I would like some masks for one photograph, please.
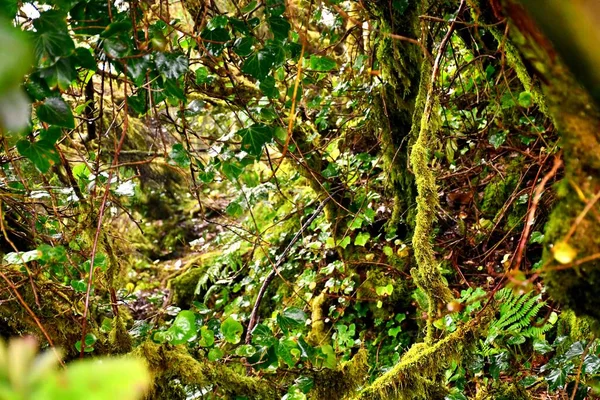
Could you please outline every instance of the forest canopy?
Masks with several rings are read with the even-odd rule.
[[[600,399],[600,290],[600,209],[600,61],[595,47],[600,40],[600,7],[593,2],[562,2],[555,0],[116,0],[3,0],[0,11],[0,399],[445,399]]]

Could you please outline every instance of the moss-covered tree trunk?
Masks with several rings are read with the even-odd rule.
[[[396,39],[391,35],[398,35],[409,38],[419,39],[422,35],[419,17],[425,2],[409,2],[407,6],[399,6],[387,1],[374,1],[365,3],[369,13],[377,23],[380,35],[376,42],[376,64],[385,83],[374,100],[376,128],[382,131],[382,149],[388,170],[388,182],[394,198],[394,209],[389,228],[398,228],[399,224],[406,223],[409,230],[414,228],[416,188],[414,178],[408,167],[409,146],[412,142],[411,135],[413,116],[420,83],[423,54],[422,48],[411,42]]]
[[[559,202],[550,217],[545,233],[547,248],[545,281],[550,294],[554,299],[578,313],[600,318],[600,298],[597,294],[600,283],[600,262],[597,256],[600,250],[600,226],[595,206],[587,207],[600,190],[600,113],[593,96],[597,88],[596,72],[600,66],[597,57],[595,46],[589,47],[589,41],[600,34],[596,25],[590,23],[591,10],[586,11],[586,7],[597,7],[589,2],[544,2],[542,11],[540,2],[532,0],[523,1],[534,14],[536,21],[521,4],[511,0],[503,3],[503,11],[509,18],[509,36],[525,60],[529,62],[540,79],[548,110],[561,135],[565,175],[558,188]],[[562,17],[552,19],[552,15]]]

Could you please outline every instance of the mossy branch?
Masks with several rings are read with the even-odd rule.
[[[134,354],[145,359],[153,376],[155,392],[167,390],[170,381],[176,378],[180,380],[182,384],[218,387],[219,392],[227,398],[235,398],[235,396],[245,396],[252,399],[273,399],[280,398],[281,394],[278,389],[267,381],[243,376],[223,364],[217,363],[197,361],[184,348],[163,346],[150,342],[146,342],[135,349]],[[158,398],[156,393],[149,393],[148,398]]]
[[[438,103],[435,91],[435,83],[446,47],[451,37],[455,27],[455,21],[450,26],[440,45],[434,64],[430,67],[428,59],[423,62],[421,83],[415,109],[422,112],[419,125],[419,116],[415,114],[413,126],[419,126],[418,136],[411,150],[410,159],[414,174],[418,193],[417,200],[417,214],[412,244],[418,268],[411,271],[417,285],[427,295],[429,302],[429,318],[427,326],[426,342],[430,344],[433,340],[433,330],[432,319],[438,308],[451,301],[453,297],[439,271],[431,242],[432,228],[435,221],[438,204],[437,187],[434,173],[429,164],[429,148],[436,132]],[[461,13],[466,2],[462,0],[457,15]]]
[[[421,343],[413,345],[404,355],[398,364],[379,378],[371,385],[361,392],[357,400],[385,400],[389,399],[406,400],[444,398],[445,387],[439,384],[439,376],[451,360],[460,361],[466,349],[471,343],[475,343],[478,333],[484,331],[492,314],[491,309],[486,314],[472,320],[461,326],[454,332],[432,345]]]

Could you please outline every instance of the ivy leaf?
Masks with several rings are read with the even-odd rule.
[[[277,343],[277,339],[275,338],[273,333],[269,327],[263,324],[257,324],[252,332],[252,343],[256,345],[267,347],[273,346]]]
[[[276,41],[283,41],[287,39],[291,26],[285,17],[281,16],[272,16],[267,20]]]
[[[267,51],[261,50],[249,56],[245,61],[242,67],[242,71],[258,80],[261,80],[267,77],[269,73],[271,68],[274,64],[275,60],[273,55]]]
[[[204,39],[204,44],[207,49],[211,55],[216,56],[220,55],[223,50],[224,50],[225,46],[231,39],[230,35],[227,29],[223,28],[216,28],[211,30],[209,29],[204,29],[201,35],[201,38]]]
[[[226,341],[233,344],[236,344],[240,342],[243,331],[243,327],[241,323],[237,321],[230,316],[226,320],[222,322],[221,327],[221,331]]]
[[[506,140],[507,136],[507,132],[505,131],[495,131],[489,138],[489,143],[496,149],[503,145]]]
[[[332,59],[327,57],[311,55],[310,60],[310,68],[315,71],[326,72],[331,70],[337,67],[337,63]]]
[[[226,213],[233,218],[237,218],[241,216],[243,214],[244,210],[242,206],[239,203],[235,202],[231,202],[226,208]]]
[[[273,128],[262,124],[255,124],[247,128],[241,129],[236,133],[242,137],[241,148],[249,154],[258,158],[260,157],[264,145],[272,141],[274,134]]]
[[[248,57],[252,52],[253,47],[255,43],[255,39],[250,36],[246,36],[236,40],[234,44],[234,49],[235,53],[242,57]]]
[[[61,91],[65,91],[70,87],[72,82],[77,78],[77,72],[71,58],[61,58],[51,66],[39,70],[40,77],[45,79],[51,89],[58,87]]]
[[[290,368],[294,366],[299,358],[300,352],[298,348],[297,343],[291,338],[283,338],[279,341],[276,352],[278,357],[287,364]]]
[[[62,97],[50,97],[45,100],[43,104],[39,105],[36,110],[37,116],[42,122],[68,128],[74,128],[75,124],[73,115],[71,109]]]
[[[188,59],[185,55],[178,53],[159,53],[155,55],[155,63],[158,70],[165,78],[170,79],[177,79],[185,73],[188,69]]]
[[[190,166],[191,162],[187,152],[183,145],[181,143],[177,143],[173,145],[171,150],[169,154],[169,165],[176,165],[183,168],[186,168]]]
[[[27,140],[20,140],[16,145],[18,151],[22,155],[30,159],[33,163],[42,173],[46,173],[52,165],[60,163],[60,158],[54,144],[44,140],[41,140],[33,143]]]
[[[235,182],[240,175],[241,175],[244,170],[244,166],[238,161],[234,159],[228,161],[223,163],[221,167],[222,172],[230,181]]]
[[[282,313],[278,314],[276,319],[279,326],[286,335],[289,331],[289,330],[304,326],[307,319],[305,312],[301,309],[296,307],[292,307],[290,308],[286,308]]]
[[[53,65],[58,59],[69,55],[74,51],[75,47],[74,43],[67,31],[57,30],[47,30],[38,32],[34,36],[34,52],[38,68],[39,67],[47,67]]]
[[[367,232],[360,232],[356,237],[354,243],[358,246],[365,246],[365,245],[368,241],[370,238],[370,234]]]
[[[130,48],[129,43],[118,37],[112,37],[110,38],[104,39],[102,47],[107,55],[111,58],[116,59],[128,56],[130,52]]]
[[[600,357],[597,356],[593,354],[588,354],[585,358],[583,363],[583,367],[586,374],[597,374],[600,370]]]
[[[131,58],[127,60],[127,72],[137,87],[141,86],[145,83],[146,75],[147,71],[152,68],[152,63],[150,55],[144,55],[146,56],[140,57]]]
[[[195,319],[195,315],[192,311],[184,310],[179,312],[172,326],[167,331],[167,336],[170,343],[174,345],[183,344],[195,338],[197,334]]]
[[[272,99],[280,98],[279,97],[280,94],[278,88],[276,87],[276,83],[275,79],[271,76],[267,76],[266,78],[260,81],[259,89],[269,98]]]
[[[546,378],[545,378],[549,385],[549,389],[554,392],[556,389],[564,387],[568,374],[566,370],[562,368],[556,368],[552,369]]]

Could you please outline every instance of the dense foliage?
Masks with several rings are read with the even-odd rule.
[[[147,399],[462,399],[595,398],[600,395],[600,348],[596,339],[598,312],[597,278],[600,147],[593,58],[572,20],[594,24],[573,5],[573,20],[560,19],[566,32],[557,43],[553,25],[542,15],[538,29],[529,13],[517,2],[424,0],[364,1],[319,0],[205,1],[4,0],[0,6],[0,246],[0,399],[137,398],[145,386]],[[32,340],[3,340],[32,334],[47,350],[37,357]],[[540,4],[524,1],[537,19]]]

